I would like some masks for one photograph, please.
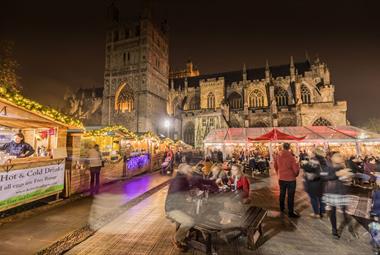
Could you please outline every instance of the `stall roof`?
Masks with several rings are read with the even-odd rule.
[[[2,97],[0,92],[0,123],[2,126],[16,128],[48,128],[56,126],[58,127],[75,128],[82,128],[81,123],[53,109],[40,105],[33,101],[26,99],[21,96],[16,97],[20,103],[16,103],[16,99],[12,99],[13,101],[9,99]]]
[[[352,126],[301,126],[297,127],[275,127],[280,131],[286,134],[298,137],[305,137],[305,139],[299,142],[314,142],[318,141],[327,142],[355,142],[359,141],[368,142],[380,142],[380,134],[375,133]],[[204,143],[244,143],[248,142],[248,138],[254,139],[269,132],[274,128],[271,127],[264,128],[233,128],[212,130],[205,138]]]

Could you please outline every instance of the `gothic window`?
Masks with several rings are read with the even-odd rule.
[[[252,107],[259,108],[264,106],[264,96],[262,92],[258,89],[255,89],[250,93],[249,98],[249,107]]]
[[[287,106],[288,104],[288,94],[286,90],[281,87],[276,87],[275,92],[275,94],[277,106]]]
[[[313,124],[313,126],[332,126],[331,122],[321,117],[317,119],[316,119]]]
[[[202,126],[205,127],[206,127],[207,123],[207,121],[204,117],[202,120]]]
[[[185,143],[189,144],[190,145],[194,146],[194,142],[195,135],[194,124],[191,122],[190,122],[185,126],[184,133],[184,139]]]
[[[196,110],[200,108],[200,98],[197,96],[193,96],[195,97],[192,97],[189,103],[189,105],[188,109],[191,110]]]
[[[132,89],[131,89],[125,84],[124,84],[120,86],[115,95],[115,111],[123,113],[128,112],[130,112],[134,110],[134,97]]]
[[[234,93],[231,93],[228,99],[230,107],[232,108],[230,109],[237,109],[242,108],[243,104],[242,102],[242,98],[240,94],[236,92],[232,92]]]
[[[303,103],[306,104],[310,104],[311,102],[311,95],[310,91],[307,87],[306,85],[302,84],[301,87],[301,98]]]
[[[180,110],[181,101],[180,101],[177,96],[173,101],[172,103],[173,109],[173,115],[176,116],[179,114]]]
[[[215,97],[213,93],[211,91],[208,95],[207,100],[207,108],[212,109],[216,108],[215,107]]]
[[[126,53],[123,53],[123,65],[126,65]]]

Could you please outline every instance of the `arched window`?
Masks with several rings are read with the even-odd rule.
[[[134,110],[134,97],[132,89],[124,83],[120,86],[115,95],[115,111],[124,113],[126,112],[130,112]]]
[[[316,119],[313,124],[313,126],[332,126],[331,122],[321,117],[317,119]]]
[[[264,105],[264,97],[263,92],[258,89],[255,89],[250,93],[249,98],[249,107],[253,107],[257,108],[265,106]]]
[[[211,91],[208,95],[207,100],[207,108],[212,109],[216,108],[215,107],[215,97],[213,93]]]
[[[311,95],[310,91],[307,87],[306,85],[302,84],[301,87],[301,98],[303,103],[306,104],[310,104],[311,102]]]
[[[181,105],[181,101],[177,96],[172,102],[173,111],[173,115],[176,116],[178,115]]]
[[[195,95],[197,96],[193,96],[189,102],[188,109],[191,110],[196,110],[200,108],[200,100],[199,96]]]
[[[276,87],[275,92],[275,94],[277,106],[287,106],[288,104],[288,94],[286,90],[281,87]]]
[[[194,146],[195,140],[195,133],[194,124],[191,122],[190,122],[186,124],[184,131],[184,138],[183,140],[188,144]]]
[[[238,109],[242,108],[243,104],[242,102],[242,98],[240,94],[236,92],[234,92],[230,94],[228,98],[229,106],[230,104],[231,109]]]

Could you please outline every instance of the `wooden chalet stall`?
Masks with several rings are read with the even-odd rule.
[[[67,187],[67,174],[70,166],[65,159],[69,156],[67,152],[67,129],[81,128],[81,123],[66,116],[53,109],[41,105],[22,96],[15,92],[8,91],[4,88],[0,86],[0,145],[3,150],[0,150],[0,211],[2,211],[28,203],[37,200],[51,196],[61,194],[66,195]],[[35,152],[28,157],[21,158],[11,154],[3,145],[9,145],[15,134],[20,132],[24,135],[26,143],[30,144],[34,148]]]

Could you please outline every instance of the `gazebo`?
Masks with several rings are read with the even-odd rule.
[[[272,155],[272,149],[285,142],[289,142],[297,152],[301,149],[308,151],[317,146],[322,146],[334,150],[338,150],[347,155],[352,155],[369,154],[380,155],[380,134],[375,133],[352,126],[299,126],[295,127],[285,127],[245,128],[236,128],[216,129],[211,131],[204,140],[204,146],[206,150],[216,148],[221,149],[226,156],[237,150],[246,150],[257,149],[265,151]]]

